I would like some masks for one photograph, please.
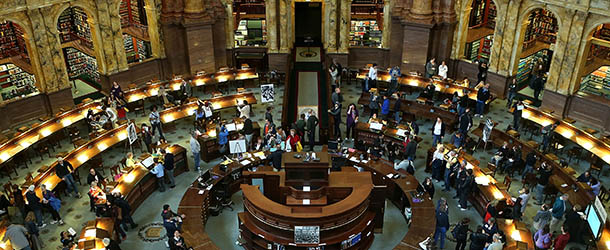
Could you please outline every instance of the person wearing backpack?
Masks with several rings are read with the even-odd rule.
[[[462,221],[457,224],[452,231],[452,235],[455,239],[457,242],[455,250],[463,250],[465,249],[468,236],[469,229],[468,227],[469,219],[465,217]]]
[[[488,236],[484,233],[483,228],[480,224],[478,227],[477,225],[477,230],[470,235],[470,239],[471,243],[470,246],[470,250],[483,250],[485,247],[487,240]]]
[[[544,226],[544,227],[537,231],[533,238],[536,246],[536,249],[542,249],[542,250],[546,249],[550,249],[552,245],[552,233],[550,232],[550,228],[548,224]]]

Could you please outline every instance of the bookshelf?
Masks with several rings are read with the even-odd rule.
[[[153,56],[150,47],[150,42],[141,40],[131,36],[131,35],[124,33],[123,35],[124,45],[128,63],[140,62]]]
[[[34,75],[28,73],[17,66],[11,63],[10,63],[0,65],[0,93],[4,101],[12,99],[20,96],[38,92],[37,88],[35,86],[35,79]]]
[[[267,40],[267,36],[266,21],[263,19],[242,19],[239,23],[238,27],[234,34],[235,42],[235,47],[248,46],[264,46]]]
[[[489,61],[490,54],[491,52],[491,48],[493,44],[493,34],[483,37],[482,39],[471,42],[466,44],[466,50],[465,54],[467,59],[471,61],[479,60],[483,59],[484,60]]]
[[[63,12],[60,16],[58,22],[58,28],[60,35],[60,39],[62,43],[71,42],[71,41],[80,40],[82,44],[92,49],[93,49],[92,37],[87,15],[82,9],[74,7],[70,7]]]
[[[379,24],[377,20],[351,20],[350,39],[350,46],[380,47],[382,38],[382,32],[379,27]]]
[[[556,37],[558,29],[558,24],[556,19],[552,13],[542,9],[540,9],[535,11],[528,17],[529,23],[526,30],[524,38],[524,47],[526,48],[534,41],[540,41],[548,44],[552,44],[556,42]]]
[[[144,8],[145,6],[144,0],[122,0],[119,8],[119,12],[121,20],[122,27],[136,26],[139,27],[147,27],[147,21],[146,12]]]
[[[74,48],[69,47],[64,49],[64,55],[66,62],[68,73],[70,79],[74,79],[83,76],[89,78],[89,79],[99,83],[100,82],[100,78],[98,70],[96,58],[90,56]]]
[[[526,82],[529,78],[531,72],[537,61],[542,60],[544,65],[548,65],[550,62],[550,55],[551,51],[547,49],[543,49],[527,57],[519,59],[518,69],[516,77],[519,84]],[[546,68],[548,67],[543,67]]]
[[[27,49],[21,28],[9,21],[5,21],[7,22],[0,23],[0,58],[6,58],[16,56],[20,56],[25,59],[29,62],[29,58],[28,56]]]
[[[469,27],[472,28],[485,26],[486,27],[493,29],[495,28],[497,12],[496,7],[493,0],[473,0],[472,5],[472,9],[470,15]]]
[[[606,97],[610,99],[610,66],[605,65],[599,68],[590,74],[584,77],[581,84],[580,91],[587,93]]]
[[[604,25],[600,25],[599,29],[594,33],[594,37],[608,41],[610,41],[610,24],[602,24]]]

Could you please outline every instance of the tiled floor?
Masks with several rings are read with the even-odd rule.
[[[127,240],[120,245],[124,249],[142,249],[157,250],[166,249],[163,239],[150,239],[143,237],[142,232],[145,228],[161,221],[160,213],[162,205],[166,203],[175,208],[178,204],[187,186],[191,184],[197,176],[192,171],[177,177],[177,187],[163,193],[155,192],[137,209],[134,215],[135,221],[140,225],[138,229],[129,231]],[[43,229],[41,233],[41,240],[47,244],[44,249],[58,249],[60,244],[58,239],[60,230],[66,230],[71,227],[78,231],[86,221],[94,219],[94,215],[88,209],[88,198],[85,196],[80,199],[65,197],[60,213],[66,223],[64,226],[50,225]],[[220,216],[210,218],[206,226],[206,230],[221,249],[242,249],[234,244],[238,234],[236,213],[244,209],[241,200],[241,194],[237,193],[233,197],[235,211],[225,210]],[[408,229],[400,211],[387,201],[384,224],[384,233],[376,235],[376,239],[371,249],[392,249],[405,234]],[[436,188],[435,201],[444,196],[449,201],[450,209],[450,220],[452,224],[466,217],[470,218],[471,230],[482,222],[482,217],[471,208],[466,211],[460,211],[457,207],[457,200],[451,198],[455,194],[442,191],[438,184]],[[424,140],[419,147],[415,163],[417,168],[416,177],[422,181],[428,174],[423,171],[425,160],[425,152],[430,148],[431,137],[429,131],[431,125],[430,121],[419,120],[420,132]],[[188,143],[188,130],[192,128],[192,118],[187,118],[176,122],[176,131],[165,133],[169,142],[179,144],[190,150]],[[262,125],[265,107],[269,105],[275,106],[273,117],[279,122],[282,110],[283,86],[276,86],[276,99],[274,103],[253,105],[254,119]],[[489,116],[500,123],[499,128],[503,129],[510,123],[511,115],[506,112],[505,101],[498,100],[492,103]],[[356,103],[360,93],[360,84],[353,83],[349,85],[343,84],[342,91],[344,98],[344,108],[350,103]],[[122,146],[107,150],[103,155],[106,166],[112,166],[121,159],[124,153]],[[43,164],[51,164],[55,159],[44,156],[42,161],[39,157],[33,157],[33,162],[28,169],[19,169],[19,176],[24,176],[27,172],[36,170]],[[485,165],[494,150],[485,151],[479,150],[473,155]],[[525,223],[531,224],[531,219],[537,210],[531,201],[526,210]],[[580,173],[588,168],[585,160],[580,163],[572,166]],[[235,116],[235,110],[222,110],[222,118],[229,118]],[[520,181],[514,181],[510,191],[514,196],[521,185]],[[136,116],[129,114],[129,119],[134,119],[139,123],[144,122],[147,118],[141,115]],[[55,151],[68,151],[74,148],[65,140],[62,147]],[[202,162],[203,170],[208,169],[215,165],[218,161],[207,163]],[[260,101],[260,89],[251,89]],[[607,172],[603,172],[603,183],[608,183]],[[453,248],[455,243],[448,241],[446,248]],[[210,98],[197,91],[196,95],[202,98]],[[84,194],[88,188],[81,185],[80,190]],[[5,184],[9,179],[4,176],[0,181]],[[81,169],[83,184],[86,170]],[[45,214],[45,221],[50,221],[50,215]],[[189,157],[189,165],[193,166],[193,159]],[[475,118],[475,125],[481,119]],[[496,176],[501,181],[504,176]],[[82,126],[81,131],[85,132],[86,128]],[[407,97],[413,99],[417,94]]]

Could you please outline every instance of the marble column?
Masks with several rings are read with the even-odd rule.
[[[280,27],[280,44],[279,53],[289,53],[292,46],[292,42],[290,34],[291,28],[290,29],[292,17],[290,16],[291,0],[278,0],[280,7],[279,13]]]
[[[496,25],[494,31],[493,42],[492,47],[490,52],[489,67],[489,71],[494,72],[499,72],[501,68],[506,66],[499,64],[499,57],[502,50],[503,41],[504,41],[506,33],[506,29],[511,27],[507,25],[507,10],[509,9],[509,5],[513,5],[514,3],[501,0],[496,0],[496,8],[497,14],[495,19],[496,21]],[[504,70],[504,76],[508,71]]]
[[[230,49],[234,48],[235,44],[234,38],[235,39],[234,33],[235,29],[235,19],[233,15],[233,1],[231,0],[224,0],[223,3],[225,8],[226,16],[225,29],[226,39],[226,49]]]
[[[159,1],[151,0],[145,7],[147,17],[148,25],[148,32],[150,40],[152,54],[153,58],[166,58],[165,49],[162,38],[163,34],[160,25],[160,16],[158,11],[160,6]]]
[[[324,8],[323,12],[324,16],[322,21],[324,27],[323,31],[324,43],[324,47],[328,53],[336,53],[337,51],[337,0],[324,0]]]
[[[34,40],[38,50],[40,52],[40,60],[44,73],[45,71],[46,87],[45,92],[55,92],[70,87],[66,65],[63,57],[63,53],[59,39],[59,34],[56,22],[53,17],[54,9],[53,7],[48,7],[28,12],[32,23],[32,29],[38,32],[34,32]]]
[[[513,75],[516,71],[515,64],[512,60],[513,50],[517,50],[517,55],[515,56],[520,58],[520,49],[522,45],[524,33],[528,23],[526,16],[520,23],[519,15],[520,0],[510,1],[508,6],[504,23],[504,30],[502,38],[499,43],[495,43],[492,47],[492,53],[494,53],[499,56],[492,57],[494,61],[492,64],[496,64],[498,66],[494,66],[499,74],[504,75]],[[498,52],[493,52],[496,48],[501,50]],[[516,60],[518,64],[518,58]]]
[[[468,31],[469,16],[472,9],[471,7],[468,7],[459,11],[460,14],[453,45],[451,59],[458,60],[464,57],[465,44],[466,42]]]
[[[420,23],[430,24],[433,21],[432,0],[415,0],[417,1],[413,1],[409,16],[413,21]]]
[[[108,32],[111,33],[113,38],[112,41],[114,48],[117,61],[117,71],[125,71],[129,69],[127,59],[122,31],[121,18],[119,12],[120,6],[119,8],[120,2],[118,1],[110,2],[108,4],[108,11],[109,23]]]
[[[203,13],[205,9],[204,2],[203,0],[185,0],[184,4],[184,8],[185,18],[188,18],[195,19],[203,16]]]
[[[265,14],[266,14],[265,18],[267,30],[267,45],[269,53],[278,53],[278,34],[277,23],[278,19],[277,10],[277,0],[265,0]]]
[[[392,11],[391,5],[392,7],[392,2],[391,0],[387,0],[384,2],[383,15],[383,25],[382,38],[381,47],[384,48],[389,48],[390,46],[390,37],[392,26],[391,27],[392,19],[391,21],[392,15],[391,11]]]
[[[351,26],[351,0],[340,0],[340,10],[339,33],[339,46],[338,53],[349,53],[349,34]]]
[[[116,39],[117,33],[121,34],[119,26],[119,30],[112,26],[111,19],[109,12],[110,8],[108,5],[108,1],[102,0],[97,0],[95,1],[97,8],[97,21],[93,16],[88,16],[88,21],[90,26],[93,43],[100,74],[106,75],[118,72],[120,63],[121,60],[127,60],[124,54],[122,59],[120,59],[116,52],[117,51],[116,46],[124,47],[123,39]]]
[[[582,35],[584,23],[584,15],[581,15],[582,20],[579,21],[575,11],[563,11],[563,8],[559,14],[559,18],[565,22],[559,27],[555,47],[549,71],[549,76],[545,85],[545,90],[547,88],[560,94],[567,95],[569,91],[571,74],[574,70],[576,56],[571,56],[570,62],[565,65],[570,67],[565,69],[563,64],[567,61],[566,55],[574,54],[577,49]],[[575,45],[575,50],[568,50],[568,44],[571,42]],[[571,40],[573,37],[574,41]]]

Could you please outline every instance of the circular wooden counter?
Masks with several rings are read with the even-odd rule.
[[[419,243],[432,236],[435,229],[434,203],[426,195],[417,204],[414,200],[419,183],[415,177],[403,171],[395,171],[391,163],[385,160],[369,161],[359,161],[360,152],[349,154],[347,165],[352,165],[360,167],[371,173],[374,186],[385,186],[383,194],[385,198],[390,200],[400,209],[403,216],[405,208],[410,208],[412,215],[410,229],[395,249],[420,249]],[[241,175],[242,171],[248,171],[251,167],[261,165],[265,161],[260,157],[251,157],[247,165],[243,165],[238,162],[230,163],[225,173],[221,171],[218,165],[211,170],[214,175],[220,176],[213,183],[212,190],[200,189],[197,180],[187,189],[178,207],[178,213],[186,215],[182,227],[184,237],[188,245],[196,249],[219,249],[205,231],[205,226],[209,214],[208,209],[214,202],[211,197],[216,186],[224,181],[228,181],[232,184],[230,189],[233,193],[239,191],[239,185],[245,183],[245,178]],[[399,179],[388,178],[388,174],[401,175]]]

